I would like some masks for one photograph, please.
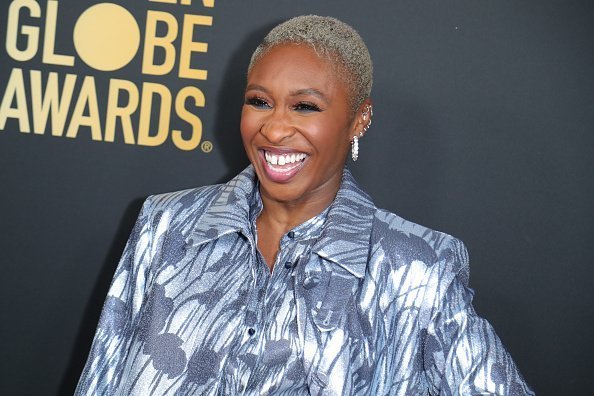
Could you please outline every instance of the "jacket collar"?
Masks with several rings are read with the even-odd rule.
[[[312,251],[321,257],[340,266],[358,278],[364,278],[369,252],[371,230],[375,206],[368,195],[359,187],[349,170],[345,167],[343,173],[341,185],[335,199],[331,205],[319,239],[313,244]],[[240,232],[251,240],[250,210],[254,211],[254,205],[259,205],[258,210],[262,207],[259,195],[254,193],[258,181],[251,164],[233,179],[221,186],[220,191],[211,204],[206,208],[203,216],[196,224],[187,242],[193,245],[199,245],[233,232]]]
[[[369,255],[371,230],[375,207],[369,196],[360,188],[349,170],[345,167],[343,173],[342,182],[336,197],[330,208],[324,228],[320,237],[311,250],[322,257],[339,265],[358,278],[364,277]]]
[[[256,180],[255,173],[251,165],[228,182],[219,186],[220,190],[210,205],[206,207],[203,215],[196,224],[187,241],[193,245],[199,245],[219,238],[224,235],[236,232],[240,232],[249,238],[251,234],[249,221],[250,215],[250,205],[254,200],[254,196],[253,192],[256,184]],[[260,202],[256,203],[261,206]]]

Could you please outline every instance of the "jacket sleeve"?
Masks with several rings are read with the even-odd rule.
[[[100,320],[94,338],[91,350],[74,395],[112,395],[116,394],[134,332],[139,319],[140,308],[143,302],[150,268],[153,234],[151,230],[150,211],[150,197],[145,202],[127,243],[117,268],[101,313]]]
[[[434,309],[425,334],[423,359],[429,385],[430,394],[451,395],[473,395],[477,394],[500,395],[535,395],[525,382],[509,354],[505,349],[493,328],[487,321],[477,315],[472,305],[473,291],[467,286],[468,278],[466,252],[464,245],[458,240],[454,240],[444,259],[435,268],[434,275],[438,286],[433,301]]]

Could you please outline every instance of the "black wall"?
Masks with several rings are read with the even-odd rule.
[[[209,45],[207,54],[197,55],[194,63],[209,71],[207,81],[179,80],[174,73],[164,76],[141,75],[139,57],[121,70],[100,73],[77,59],[74,68],[43,64],[40,55],[21,63],[10,58],[4,47],[0,47],[0,98],[4,95],[12,69],[55,71],[63,78],[66,73],[95,76],[101,115],[110,78],[163,83],[175,91],[192,84],[204,91],[207,105],[196,110],[203,122],[203,139],[213,142],[212,152],[178,150],[169,140],[156,148],[125,144],[117,133],[115,143],[93,141],[88,128],[82,127],[75,139],[52,136],[49,126],[44,134],[23,133],[14,118],[0,129],[0,351],[0,395],[71,395],[88,352],[105,293],[143,198],[150,194],[224,181],[248,164],[240,143],[238,127],[246,65],[252,50],[270,27],[290,16],[309,13],[335,16],[355,26],[368,44],[375,66],[373,127],[361,142],[361,156],[350,168],[378,204],[411,220],[464,239],[471,256],[471,279],[477,311],[494,325],[525,377],[540,395],[585,395],[594,385],[591,369],[594,322],[593,283],[594,191],[594,6],[588,1],[400,1],[216,1],[210,8],[195,0],[192,6],[161,4],[147,1],[117,2],[135,15],[143,35],[146,10],[164,10],[181,19],[185,12],[213,16],[213,25],[196,33]],[[71,32],[77,17],[95,1],[60,0],[56,52],[75,55]],[[9,0],[0,1],[0,43],[5,43]]]

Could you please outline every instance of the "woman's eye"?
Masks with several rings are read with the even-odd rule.
[[[301,112],[320,112],[321,110],[318,106],[312,103],[304,102],[299,102],[301,103],[297,103],[294,107],[294,110]]]
[[[247,98],[245,102],[248,105],[258,108],[268,108],[270,107],[268,103],[263,99],[258,97],[255,97],[251,98]]]

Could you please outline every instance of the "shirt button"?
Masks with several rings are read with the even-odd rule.
[[[293,262],[289,261],[286,261],[284,265],[286,269],[290,269],[293,268],[294,264],[293,266]]]
[[[290,239],[293,239],[295,237],[295,233],[293,231],[289,231],[287,235]]]
[[[249,328],[248,331],[249,336],[253,336],[255,333],[255,329],[253,328]]]

